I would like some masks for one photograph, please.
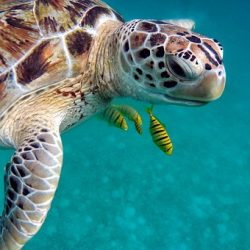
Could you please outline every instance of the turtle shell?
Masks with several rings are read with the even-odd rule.
[[[107,20],[111,19],[116,21],[123,22],[121,16],[105,4],[97,0],[37,0],[33,1],[29,0],[0,0],[0,113],[16,99],[23,94],[41,87],[49,85],[60,81],[66,78],[75,76],[80,73],[83,65],[87,61],[88,54],[98,29],[98,26]]]

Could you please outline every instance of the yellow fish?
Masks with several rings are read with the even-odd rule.
[[[124,117],[121,113],[121,112],[117,110],[114,106],[110,106],[104,111],[103,115],[104,119],[105,119],[111,124],[126,131],[128,130],[128,126],[126,121]]]
[[[152,113],[153,107],[147,109],[147,113],[149,114],[150,118],[150,131],[152,138],[154,142],[164,153],[168,155],[172,155],[173,150],[173,146],[170,138],[164,126]]]
[[[133,108],[127,105],[119,105],[115,106],[120,112],[130,120],[134,122],[136,130],[139,134],[142,134],[142,119],[139,113]]]

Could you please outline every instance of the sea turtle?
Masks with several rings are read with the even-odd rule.
[[[104,111],[115,97],[126,96],[153,103],[169,103],[198,106],[219,98],[224,90],[225,80],[225,72],[223,64],[223,49],[218,41],[193,32],[193,22],[188,20],[167,21],[147,20],[136,20],[125,22],[121,16],[101,1],[94,0],[0,0],[0,146],[15,148],[15,152],[5,170],[5,202],[0,224],[0,249],[21,249],[38,231],[45,219],[58,184],[62,163],[63,152],[60,134],[74,125],[99,112]]]

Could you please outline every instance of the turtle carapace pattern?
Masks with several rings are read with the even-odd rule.
[[[15,152],[5,168],[4,208],[0,221],[0,249],[7,250],[20,249],[38,232],[44,221],[51,205],[59,180],[62,164],[63,152],[60,134],[82,121],[108,108],[112,100],[117,97],[130,97],[151,103],[176,104],[200,106],[220,97],[224,90],[226,74],[223,64],[223,49],[218,41],[199,34],[192,31],[194,24],[192,20],[170,20],[166,21],[148,20],[134,20],[126,23],[119,14],[103,2],[96,0],[0,0],[0,143],[2,147],[15,148]]]

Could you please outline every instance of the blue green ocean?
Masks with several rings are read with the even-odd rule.
[[[174,154],[170,157],[165,155],[153,144],[149,131],[149,118],[145,110],[147,104],[129,99],[118,99],[114,102],[129,104],[139,110],[143,118],[143,135],[139,136],[130,122],[128,132],[124,132],[95,117],[80,125],[63,135],[64,153],[64,164],[58,190],[47,218],[41,230],[26,246],[24,250],[204,250],[250,250],[250,88],[249,49],[250,41],[249,22],[250,1],[239,1],[241,2],[221,0],[214,1],[196,0],[159,0],[155,1],[145,0],[107,0],[107,2],[127,20],[142,18],[159,19],[191,18],[196,21],[196,31],[219,40],[223,44],[227,81],[225,92],[219,100],[202,107],[194,108],[170,105],[166,106],[162,105],[156,106],[154,113],[166,125],[174,145]],[[3,198],[3,168],[14,151],[1,151],[1,194]]]

